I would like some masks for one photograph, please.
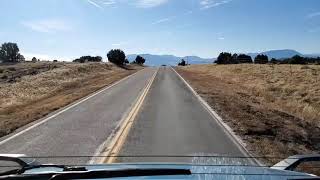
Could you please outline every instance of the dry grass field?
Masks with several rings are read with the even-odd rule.
[[[55,110],[67,105],[72,102],[98,90],[135,72],[142,68],[135,66],[129,66],[130,70],[117,67],[111,64],[99,63],[86,63],[82,64],[72,63],[49,63],[40,62],[36,63],[22,63],[14,65],[0,65],[0,136],[6,135],[18,128],[42,117]]]
[[[178,67],[177,70],[195,89],[222,117],[227,124],[232,127],[236,134],[242,137],[248,148],[253,154],[261,156],[285,157],[296,154],[317,153],[320,151],[320,66],[314,65],[255,65],[251,64],[227,65],[195,65],[184,67]],[[265,162],[277,162],[279,159],[268,158]]]

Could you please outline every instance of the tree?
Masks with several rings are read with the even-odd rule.
[[[101,56],[97,56],[91,59],[93,63],[94,62],[102,62],[102,57]]]
[[[20,57],[18,45],[15,43],[7,42],[9,43],[3,43],[0,48],[0,60],[2,60],[4,62],[19,62],[19,57]]]
[[[126,58],[124,63],[126,64],[129,64],[129,60],[127,59]]]
[[[231,53],[225,52],[221,52],[223,53],[220,53],[216,61],[215,62],[215,63],[220,64],[231,64],[232,62],[232,57]]]
[[[186,66],[186,61],[184,59],[180,59],[182,60],[178,63],[178,66]]]
[[[113,49],[109,51],[107,55],[109,62],[111,62],[117,65],[123,65],[125,62],[126,57],[124,52],[122,50],[118,49]]]
[[[260,54],[256,56],[254,60],[254,63],[259,64],[267,64],[268,62],[268,56],[263,54]]]
[[[25,57],[19,53],[18,56],[19,61],[18,59],[19,62],[24,62],[25,61]]]
[[[145,63],[145,60],[142,56],[138,55],[135,60],[136,63],[142,65]]]
[[[253,63],[251,56],[249,56],[245,54],[240,54],[237,59],[239,63]]]
[[[231,59],[231,63],[234,64],[238,64],[239,63],[238,60],[238,55],[236,53],[232,55]]]
[[[302,57],[298,55],[293,56],[289,61],[289,64],[306,64],[305,58]]]
[[[91,62],[102,62],[102,57],[100,56],[92,57],[94,56],[82,56],[79,58],[72,61],[75,62],[80,63]]]
[[[273,57],[270,61],[270,63],[274,64],[278,64],[279,62],[280,61],[274,58]]]
[[[53,60],[53,62],[58,62],[58,60]]]
[[[37,62],[38,61],[36,57],[33,57],[31,61],[33,62]]]

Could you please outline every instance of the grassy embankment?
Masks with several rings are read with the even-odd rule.
[[[184,67],[178,67],[177,70],[213,108],[220,114],[223,119],[244,141],[247,145],[247,149],[255,155],[259,156],[286,157],[290,155],[312,153],[318,153],[320,150],[320,66],[314,65],[251,65],[247,64],[235,65],[215,65],[195,65]],[[271,163],[277,162],[279,158],[269,158],[264,161]]]
[[[0,137],[8,134],[16,129],[42,117],[49,113],[69,104],[76,100],[96,91],[117,81],[135,72],[142,68],[137,66],[128,66],[127,70],[110,64],[102,63],[85,63],[81,64],[73,63],[48,63],[40,62],[38,63],[21,63],[13,65],[0,65]]]

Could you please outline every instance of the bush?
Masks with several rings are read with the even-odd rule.
[[[259,64],[267,64],[268,62],[268,56],[266,55],[260,54],[256,56],[254,60],[254,63]]]
[[[304,58],[298,55],[293,56],[289,61],[289,64],[306,64],[306,62]]]
[[[145,60],[142,56],[138,55],[135,60],[135,63],[142,65],[145,63]]]
[[[186,66],[186,61],[184,59],[180,59],[182,60],[178,63],[178,66]]]
[[[273,57],[270,61],[270,63],[275,64],[281,63],[280,62],[280,61],[274,58]]]
[[[31,61],[33,62],[37,62],[38,61],[36,57],[33,57]]]
[[[102,62],[102,57],[100,56],[94,56],[96,57],[90,56],[83,56],[77,59],[73,60],[73,62],[81,63],[90,62]]]
[[[253,63],[251,56],[249,56],[244,54],[240,54],[237,58],[238,62],[241,63]]]
[[[109,61],[110,62],[111,62],[117,65],[123,65],[125,62],[126,57],[124,52],[122,50],[118,49],[113,49],[108,52],[107,57]]]

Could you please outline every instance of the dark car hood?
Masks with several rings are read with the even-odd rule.
[[[265,167],[253,167],[237,165],[235,166],[227,165],[229,166],[207,165],[203,165],[199,164],[195,165],[191,164],[185,164],[149,163],[139,163],[129,164],[111,164],[93,165],[89,165],[85,167],[90,171],[99,170],[106,170],[129,169],[153,169],[157,168],[164,169],[162,168],[186,169],[190,169],[193,175],[181,176],[160,176],[142,177],[145,179],[211,179],[228,180],[232,179],[261,180],[259,179],[268,180],[280,180],[308,178],[314,178],[316,177],[309,174],[290,171],[281,170],[273,169]],[[26,171],[25,174],[42,173],[46,173],[58,170],[54,168],[40,168],[42,169],[37,169]],[[119,179],[135,179],[138,177],[127,177],[125,178],[116,178]]]

